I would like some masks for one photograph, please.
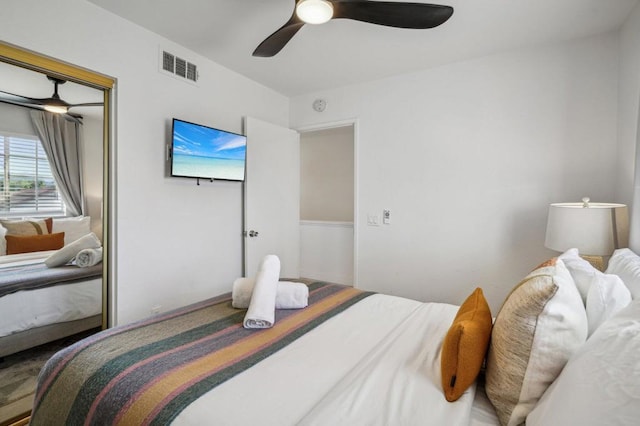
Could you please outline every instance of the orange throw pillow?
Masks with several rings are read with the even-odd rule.
[[[7,244],[7,255],[51,250],[58,250],[64,246],[64,232],[59,233],[25,236],[7,235],[5,236]]]
[[[492,318],[490,310],[481,288],[476,288],[460,307],[456,316],[445,338],[441,353],[441,363],[442,385],[445,397],[450,402],[456,401],[475,381],[483,365],[490,339],[492,326]]]

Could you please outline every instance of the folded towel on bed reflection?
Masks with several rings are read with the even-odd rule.
[[[275,305],[275,309],[299,309],[308,306],[308,286],[302,283],[283,281],[277,282],[277,289]],[[234,281],[232,291],[232,307],[240,309],[245,309],[249,306],[255,283],[255,278],[239,278]]]
[[[101,242],[93,232],[88,234],[69,244],[58,250],[49,256],[45,261],[46,266],[50,268],[65,265],[78,255],[78,253],[84,249],[96,249],[101,247]]]
[[[251,299],[243,324],[244,328],[268,328],[272,327],[275,321],[275,304],[277,292],[277,284],[279,280],[280,268],[280,262],[278,257],[274,255],[267,255],[263,260],[259,266]]]
[[[78,267],[88,267],[93,266],[97,264],[102,261],[103,253],[102,247],[93,249],[91,248],[82,250],[76,255],[75,262]]]

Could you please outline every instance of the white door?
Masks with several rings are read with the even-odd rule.
[[[244,276],[254,277],[259,264],[266,254],[275,254],[281,259],[281,277],[299,278],[300,238],[299,202],[300,198],[300,157],[299,134],[295,131],[253,118],[247,117],[245,123],[245,131],[247,138],[247,166],[244,190],[245,200],[244,210],[245,214],[245,251]]]

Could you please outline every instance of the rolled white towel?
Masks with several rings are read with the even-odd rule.
[[[280,262],[278,257],[274,255],[266,255],[260,265],[256,277],[253,292],[249,306],[243,322],[244,328],[268,328],[272,327],[275,321],[275,303],[277,291],[277,284],[279,280],[280,266]]]
[[[308,306],[308,286],[302,283],[283,281],[279,281],[277,285],[277,291],[276,296],[275,309],[299,309]],[[253,290],[255,283],[255,279],[251,278],[239,278],[234,281],[232,289],[232,307],[240,309],[245,309],[249,306]]]
[[[69,244],[58,250],[49,256],[44,262],[47,267],[51,268],[64,265],[73,259],[82,249],[95,249],[101,247],[101,242],[93,232],[88,234]]]
[[[308,304],[309,288],[303,283],[282,281],[279,282],[277,287],[276,308],[279,309],[300,309],[306,307]]]
[[[103,251],[102,247],[94,249],[91,248],[82,250],[76,255],[75,262],[78,267],[88,267],[93,266],[97,264],[102,261]]]

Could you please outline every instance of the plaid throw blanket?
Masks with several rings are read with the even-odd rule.
[[[272,354],[328,319],[371,294],[346,286],[317,282],[310,285],[309,306],[300,310],[280,310],[276,312],[276,322],[273,328],[260,330],[243,328],[242,323],[246,310],[232,309],[230,294],[202,302],[140,322],[103,331],[58,353],[45,366],[39,376],[31,425],[168,425],[188,405],[213,388]]]

